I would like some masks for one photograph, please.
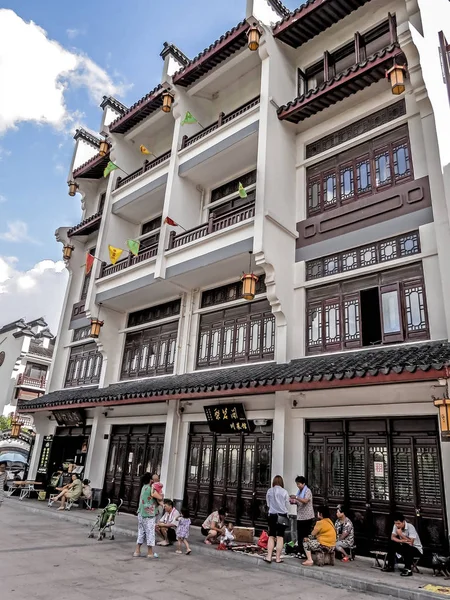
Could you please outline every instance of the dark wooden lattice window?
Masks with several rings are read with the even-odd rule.
[[[307,169],[307,196],[308,202],[307,211],[308,217],[317,214],[401,183],[413,177],[407,126],[402,126],[389,133],[341,153],[329,159]]]
[[[127,379],[172,373],[174,368],[178,327],[178,321],[175,322],[126,334],[124,352],[121,371],[121,379]]]
[[[275,321],[268,300],[263,300],[201,315],[197,360],[197,366],[202,367],[273,359],[275,347]]]
[[[306,263],[306,274],[307,280],[311,280],[329,276],[354,270],[376,264],[386,262],[420,253],[420,245],[419,232],[415,231],[395,237],[340,253],[313,260]]]
[[[242,298],[242,283],[239,281],[229,284],[208,290],[207,290],[202,293],[201,308],[203,308],[237,300]],[[260,294],[266,292],[265,279],[265,275],[258,276],[258,281],[256,285],[256,294]]]
[[[128,327],[133,327],[177,315],[180,313],[181,302],[179,299],[170,302],[140,310],[129,314],[128,321]]]
[[[414,340],[428,338],[428,322],[424,284],[420,264],[405,267],[386,272],[378,273],[317,288],[307,289],[307,348],[310,353]]]
[[[95,384],[99,384],[102,362],[102,356],[94,342],[93,342],[71,348],[65,383],[65,387],[74,387],[82,385]]]
[[[141,231],[141,235],[144,235],[149,233],[155,230],[160,228],[162,223],[162,218],[163,217],[159,216],[149,221],[142,224]]]
[[[86,327],[79,328],[74,330],[73,335],[73,341],[80,341],[89,337],[90,333],[90,326],[86,326]]]
[[[221,199],[229,196],[233,194],[238,193],[239,183],[246,187],[256,183],[256,169],[248,173],[230,181],[211,191],[211,203],[215,202]]]

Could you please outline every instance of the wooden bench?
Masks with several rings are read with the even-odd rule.
[[[376,550],[374,551],[370,551],[374,558],[374,562],[372,566],[373,568],[377,568],[381,569],[385,568],[387,559],[387,551],[380,551]],[[418,566],[421,557],[414,557],[412,564],[412,571],[420,574]]]
[[[327,546],[321,546],[320,550],[312,552],[312,557],[314,564],[318,566],[322,566],[327,565],[334,566],[335,562],[335,548],[325,547]]]

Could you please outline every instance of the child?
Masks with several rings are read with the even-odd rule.
[[[178,522],[178,525],[176,531],[178,549],[176,551],[177,554],[183,554],[181,549],[183,543],[186,548],[186,555],[190,555],[191,551],[188,541],[189,536],[191,521],[188,507],[181,510],[181,516]]]
[[[157,518],[158,520],[162,515],[164,511],[163,504],[164,506],[163,497],[163,484],[160,483],[157,475],[154,475],[153,478],[152,489],[162,496],[161,500],[156,501],[159,503],[158,509],[158,513]],[[154,478],[158,478],[158,482],[156,479]]]
[[[86,479],[84,480],[83,481],[83,489],[82,494],[83,498],[87,499],[91,499],[92,495],[92,489],[90,485],[90,480]]]
[[[228,522],[226,525],[225,531],[224,535],[220,537],[220,543],[227,547],[231,546],[232,543],[235,539],[234,532],[233,534],[234,526],[232,522]]]

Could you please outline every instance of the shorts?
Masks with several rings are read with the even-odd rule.
[[[201,530],[202,535],[206,537],[209,533],[210,530],[205,528],[202,525]]]
[[[278,514],[269,514],[268,519],[268,533],[269,537],[284,537],[286,526],[282,525],[278,523]],[[287,517],[287,514],[282,514],[283,517]]]

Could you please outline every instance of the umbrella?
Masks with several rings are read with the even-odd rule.
[[[8,452],[9,453],[1,454],[0,457],[0,462],[17,462],[27,464],[27,458],[25,457],[21,454],[20,453]]]

